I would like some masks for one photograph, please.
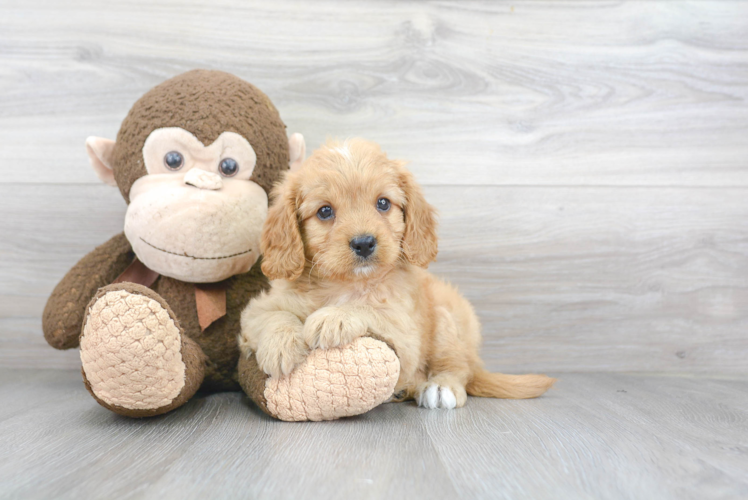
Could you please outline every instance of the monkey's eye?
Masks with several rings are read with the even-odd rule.
[[[377,202],[377,209],[383,212],[385,212],[389,210],[391,206],[391,201],[386,198],[379,198]]]
[[[332,208],[328,205],[320,208],[317,212],[317,217],[321,220],[327,220],[331,219],[334,215],[334,212]]]
[[[226,158],[221,161],[219,165],[219,169],[222,175],[226,177],[230,177],[235,175],[238,171],[239,167],[237,162],[231,158]]]
[[[172,151],[167,153],[164,157],[164,163],[168,169],[173,170],[179,170],[184,164],[184,159],[181,153],[176,151]]]

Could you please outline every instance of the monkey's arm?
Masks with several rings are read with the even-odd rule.
[[[119,234],[95,249],[79,261],[65,276],[55,288],[47,302],[43,313],[42,324],[45,338],[50,345],[58,349],[66,349],[77,347],[88,303],[100,287],[110,284],[130,265],[134,257],[131,246],[123,234]]]

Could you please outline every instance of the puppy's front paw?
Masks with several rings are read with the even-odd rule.
[[[303,336],[307,345],[312,349],[320,348],[324,349],[347,345],[355,339],[366,334],[367,327],[363,320],[339,307],[324,307],[308,316],[303,328]]]
[[[430,409],[453,409],[457,407],[462,407],[466,403],[467,395],[464,388],[455,385],[449,386],[432,382],[428,382],[419,387],[416,393],[416,400],[419,406]]]
[[[308,353],[307,347],[294,333],[282,332],[272,332],[274,333],[265,334],[259,343],[255,354],[258,365],[261,370],[272,377],[279,377],[291,373],[293,369],[304,361]]]

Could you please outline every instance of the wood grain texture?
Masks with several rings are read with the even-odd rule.
[[[118,2],[6,0],[0,8],[0,365],[16,367],[78,367],[77,352],[53,352],[41,338],[40,313],[53,286],[82,255],[121,230],[125,206],[116,192],[98,184],[82,147],[86,135],[113,137],[132,103],[149,88],[176,74],[197,67],[224,69],[256,83],[273,98],[290,130],[304,133],[311,148],[330,136],[361,136],[379,141],[392,156],[406,159],[442,215],[441,253],[432,270],[456,284],[475,305],[485,328],[484,356],[490,369],[509,371],[659,371],[705,373],[746,373],[748,348],[748,54],[748,1],[571,1],[495,2],[335,1],[126,1]]]
[[[441,211],[441,243],[438,261],[430,269],[459,287],[476,308],[484,327],[483,357],[491,369],[509,371],[650,371],[747,373],[748,339],[748,189],[734,189],[515,187],[426,187],[426,197]],[[78,354],[53,352],[42,340],[39,318],[46,298],[57,281],[83,255],[118,231],[125,207],[116,188],[92,185],[0,186],[0,211],[10,216],[0,222],[15,238],[0,241],[1,271],[0,294],[7,301],[0,310],[0,361],[5,366],[78,367]],[[29,214],[23,201],[29,202],[36,210]],[[19,269],[17,262],[34,263]]]
[[[748,3],[729,0],[678,1],[560,1],[514,2],[320,1],[129,1],[103,3],[80,0],[62,2],[7,0],[0,7],[0,160],[7,166],[1,182],[36,182],[40,175],[56,182],[96,182],[84,157],[83,141],[88,134],[113,137],[127,110],[140,95],[166,78],[196,67],[224,69],[253,82],[270,94],[291,130],[305,133],[312,148],[329,136],[359,135],[381,142],[393,155],[409,159],[420,181],[429,184],[653,185],[748,186],[745,162],[748,151]],[[33,170],[10,166],[36,164]]]
[[[98,406],[84,389],[78,372],[62,370],[0,370],[0,397],[5,403],[0,410],[0,498],[77,498],[292,498],[327,499],[372,498],[569,499],[591,498],[620,499],[653,498],[680,500],[744,498],[748,493],[748,385],[745,380],[605,374],[567,374],[548,395],[536,400],[512,401],[470,398],[465,408],[452,411],[419,409],[410,403],[384,405],[365,415],[334,422],[310,423],[283,423],[266,417],[238,392],[198,397],[174,413],[140,421],[117,416]]]

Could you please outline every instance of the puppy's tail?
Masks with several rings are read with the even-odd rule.
[[[518,375],[509,375],[498,373],[493,373],[480,369],[467,384],[466,389],[467,393],[472,396],[511,399],[525,399],[538,397],[544,393],[555,383],[557,379],[538,374]]]

